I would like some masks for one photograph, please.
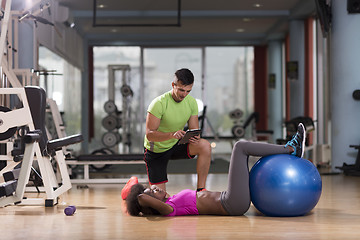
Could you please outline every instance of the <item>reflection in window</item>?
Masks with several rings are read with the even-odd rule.
[[[231,111],[238,108],[244,112],[244,115],[242,121],[254,111],[253,61],[253,47],[206,47],[206,68],[205,66],[206,72],[205,76],[206,82],[205,103],[207,106],[207,117],[216,133],[213,133],[211,129],[207,127],[205,134],[209,135],[218,134],[221,136],[232,136],[231,129],[235,123],[230,119],[229,114]]]
[[[140,47],[93,47],[94,57],[94,110],[95,120],[94,118],[95,137],[90,144],[91,152],[104,147],[112,149],[115,153],[134,152],[143,152],[141,131],[139,131],[139,121],[143,122],[143,114],[139,111],[140,91],[140,76],[139,72],[140,62]],[[133,93],[127,104],[123,104],[124,97],[121,92],[123,84],[123,79],[122,70],[114,71],[114,85],[109,87],[109,65],[114,65],[119,66],[130,65],[129,75],[126,75],[127,83]],[[105,103],[109,100],[109,89],[114,92],[114,102],[118,114],[106,112],[104,108]],[[120,125],[117,125],[116,129],[109,130],[104,127],[103,119],[111,115],[118,119]],[[122,139],[125,124],[129,124],[131,129],[128,140]],[[128,120],[126,123],[121,122],[122,115],[125,105],[127,106]],[[116,134],[119,138],[115,140],[116,144],[112,147],[113,139],[111,134]],[[108,133],[109,137],[107,141],[104,135]]]
[[[59,110],[62,114],[66,135],[79,134],[81,131],[81,71],[69,63],[59,56],[42,46],[39,46],[39,66],[42,71],[40,74],[40,86],[45,89],[48,98],[50,98],[56,101]],[[74,151],[79,149],[80,147],[79,143],[73,146]]]
[[[129,122],[132,126],[131,137],[131,153],[143,153],[143,141],[145,130],[145,121],[147,107],[154,98],[170,90],[175,71],[181,68],[189,68],[195,76],[194,86],[190,94],[197,99],[199,103],[207,106],[207,121],[213,126],[214,132],[208,126],[205,130],[206,135],[218,134],[222,136],[231,136],[231,129],[235,123],[229,117],[229,113],[236,108],[241,109],[244,113],[243,119],[250,115],[254,111],[253,78],[253,47],[201,47],[187,48],[183,47],[173,48],[143,48],[144,86],[140,85],[142,81],[140,72],[141,52],[141,47],[94,47],[94,102],[95,124],[95,138],[91,143],[90,148],[94,150],[104,147],[102,137],[106,131],[101,121],[109,114],[104,111],[104,105],[109,98],[108,93],[108,65],[119,65],[126,64],[131,66],[130,86],[134,94],[131,103],[131,117]],[[115,100],[118,110],[122,109],[121,82],[121,76],[115,76]],[[115,152],[124,153],[120,142],[118,146],[114,147]],[[143,96],[139,96],[142,90],[144,92]]]
[[[201,75],[201,48],[147,48],[144,50],[145,80],[144,78],[146,92],[145,101],[145,111],[152,100],[156,97],[170,90],[171,90],[171,83],[174,78],[176,70],[183,68],[187,68],[191,70],[194,75],[195,80],[191,94],[193,97],[201,99],[201,88],[202,84]]]

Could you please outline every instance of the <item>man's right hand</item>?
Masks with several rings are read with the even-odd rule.
[[[186,132],[182,130],[179,130],[173,134],[173,138],[178,139],[182,139],[184,136]]]

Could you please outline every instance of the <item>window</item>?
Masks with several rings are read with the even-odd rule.
[[[42,46],[39,46],[39,65],[41,70],[40,77],[40,86],[45,89],[48,98],[55,100],[59,110],[62,114],[63,121],[66,127],[65,131],[67,135],[77,134],[81,132],[81,107],[81,71],[69,63],[59,56]],[[51,127],[56,127],[50,125],[48,130],[56,131]],[[74,148],[80,148],[80,145],[74,145]]]
[[[139,128],[140,130],[139,121],[144,122],[143,115],[138,111],[141,98],[139,94],[140,90],[140,47],[94,47],[94,92],[95,138],[91,142],[90,147],[93,151],[103,147],[114,148],[116,152],[121,153],[136,152],[143,151],[142,143]],[[122,71],[118,70],[114,71],[114,86],[109,86],[109,65],[118,66],[129,66],[130,70],[126,72],[126,83],[132,91],[133,95],[129,97],[124,97],[121,92],[122,85],[124,85]],[[117,113],[107,113],[104,108],[105,103],[109,100],[109,90],[114,92],[114,102],[117,109]],[[110,115],[114,116],[120,123],[116,128],[110,131],[104,127],[103,119]],[[110,132],[117,135],[118,138],[114,147],[112,145],[114,139],[106,140],[104,135]],[[128,116],[126,123],[121,122],[122,116],[126,112]],[[129,136],[129,139],[124,139],[124,135]],[[123,103],[126,99],[126,104]]]
[[[109,80],[108,65],[129,65],[131,69],[129,84],[133,92],[131,103],[130,117],[126,124],[131,124],[131,148],[128,152],[135,153],[143,153],[143,141],[145,129],[146,110],[151,101],[156,97],[170,90],[175,71],[181,68],[188,68],[193,72],[195,80],[191,95],[199,100],[199,106],[203,103],[207,108],[207,120],[212,125],[214,132],[208,126],[204,134],[209,135],[218,134],[222,136],[231,136],[231,128],[235,123],[229,117],[229,112],[239,107],[244,113],[244,119],[254,111],[253,78],[253,47],[203,47],[151,48],[131,47],[94,47],[94,101],[95,123],[95,139],[91,143],[90,148],[94,150],[104,147],[102,137],[107,131],[104,127],[102,121],[108,114],[104,109],[104,105],[109,98]],[[121,73],[116,73],[115,78],[115,104],[120,112],[123,107],[123,98],[121,94]],[[120,153],[127,153],[124,146],[124,142],[118,142],[114,149]],[[143,76],[140,68],[141,62],[143,62]],[[123,129],[113,130],[122,133]],[[142,82],[141,75],[144,78]]]
[[[206,79],[205,97],[204,101],[207,106],[207,112],[206,116],[214,129],[207,128],[205,134],[210,135],[218,133],[221,136],[231,136],[231,129],[235,123],[230,119],[229,114],[231,111],[238,108],[244,113],[242,120],[252,113],[254,108],[253,60],[253,47],[206,47],[206,68],[205,80]],[[215,130],[215,133],[211,131]]]

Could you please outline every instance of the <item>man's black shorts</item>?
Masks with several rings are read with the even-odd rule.
[[[145,148],[144,149],[144,160],[146,164],[147,172],[150,184],[157,184],[164,183],[168,182],[167,175],[167,167],[169,159],[191,159],[195,157],[195,156],[190,155],[189,150],[189,144],[175,144],[172,148],[164,152],[160,153],[156,153],[152,152]]]

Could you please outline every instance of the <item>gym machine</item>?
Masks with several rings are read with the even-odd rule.
[[[75,135],[65,138],[48,141],[44,120],[45,114],[46,96],[45,91],[38,87],[25,87],[23,86],[39,85],[38,76],[33,69],[20,69],[18,64],[19,60],[18,50],[18,23],[26,19],[31,19],[35,24],[40,23],[54,25],[37,15],[49,7],[50,3],[40,4],[38,0],[30,4],[29,9],[21,11],[11,11],[11,0],[6,0],[1,20],[0,52],[4,53],[0,59],[1,75],[0,102],[2,106],[0,110],[0,118],[1,160],[7,164],[0,172],[4,182],[0,185],[0,206],[5,206],[13,203],[30,205],[45,204],[45,206],[52,206],[56,204],[59,197],[71,188],[71,184],[62,150],[64,146],[82,141],[82,135]],[[39,186],[43,185],[41,189],[46,195],[34,198],[24,197],[24,193],[29,190],[28,181],[33,181],[39,194]],[[36,162],[39,172],[32,165]],[[35,177],[36,181],[31,179],[31,172]]]
[[[105,133],[102,138],[102,142],[106,148],[116,148],[116,144],[122,143],[122,149],[118,150],[118,152],[129,153],[131,152],[131,131],[130,127],[131,121],[131,108],[130,104],[133,93],[132,89],[130,87],[130,70],[131,70],[129,65],[108,65],[109,82],[108,87],[108,101],[104,105],[104,111],[108,114],[102,121],[102,125],[108,132]],[[116,90],[116,84],[115,73],[120,70],[122,74],[122,85],[120,90],[122,97],[122,109],[123,110],[119,111],[116,104],[115,94]]]
[[[63,151],[66,158],[65,161],[69,168],[67,169],[70,171],[77,166],[82,166],[84,173],[82,178],[70,178],[71,183],[76,184],[98,184],[126,183],[129,178],[91,178],[90,171],[91,168],[96,168],[99,170],[103,169],[107,166],[113,165],[136,164],[145,164],[143,160],[143,154],[115,154],[115,151],[108,148],[103,148],[96,150],[91,154],[83,154],[75,156],[69,151],[63,147]],[[47,99],[47,112],[51,114],[52,123],[57,135],[62,138],[66,137],[65,126],[58,108],[56,103],[51,99]],[[147,179],[143,178],[139,178],[139,182],[147,183]],[[108,107],[110,105],[105,105]]]
[[[256,112],[254,112],[247,117],[244,123],[242,122],[242,118],[244,114],[242,110],[238,109],[233,109],[229,114],[230,119],[232,119],[234,124],[231,130],[232,136],[219,136],[215,131],[207,119],[207,122],[215,136],[204,136],[202,137],[209,140],[220,141],[227,141],[231,143],[231,148],[233,148],[233,143],[238,140],[242,138],[246,138],[246,130],[250,128],[250,136],[248,137],[252,140],[258,140],[259,137],[265,137],[269,138],[273,134],[273,130],[259,130],[256,128],[256,124],[259,118],[259,114]],[[204,112],[203,114],[205,114],[205,110]]]
[[[344,164],[340,167],[334,167],[341,170],[342,170],[345,175],[354,176],[360,176],[360,145],[351,145],[348,147],[356,149],[358,152],[357,151],[357,156],[354,164],[351,164],[343,163]]]
[[[360,145],[351,145],[348,147],[356,149],[358,152],[357,151],[357,156],[354,164],[351,164],[343,163],[344,164],[340,167],[335,167],[335,168],[342,170],[345,175],[356,176],[360,176]],[[354,91],[352,95],[354,100],[360,100],[360,90],[358,89]]]
[[[91,178],[90,171],[91,168],[94,168],[98,170],[101,170],[111,165],[138,164],[145,164],[143,160],[143,154],[115,154],[115,151],[108,148],[103,148],[96,150],[91,154],[83,154],[76,156],[74,155],[63,146],[63,151],[66,158],[65,161],[68,166],[68,170],[71,171],[77,166],[82,166],[84,174],[82,178],[70,178],[71,183],[76,184],[98,184],[126,183],[129,178]],[[66,138],[65,126],[63,122],[62,118],[57,105],[55,101],[51,99],[47,99],[47,112],[51,114],[52,123],[55,130],[56,134],[59,138]],[[139,178],[139,182],[147,183],[147,179],[143,178]],[[113,105],[105,104],[105,106],[113,108]]]
[[[107,116],[102,119],[102,126],[108,131],[102,135],[102,142],[105,147],[94,151],[92,154],[84,154],[77,156],[67,158],[66,163],[70,166],[83,166],[84,171],[83,178],[72,178],[71,182],[75,184],[109,183],[126,183],[129,178],[91,178],[90,171],[91,167],[97,170],[101,170],[111,165],[141,164],[141,165],[145,164],[143,160],[144,156],[143,154],[131,154],[131,108],[130,104],[133,96],[133,92],[130,86],[130,71],[131,69],[129,65],[108,65],[108,99],[104,105],[104,109],[107,114]],[[121,97],[121,112],[116,103],[116,73],[121,72],[121,85],[120,89]],[[56,127],[60,133],[60,128],[62,123],[59,119]],[[147,182],[147,178],[139,178],[139,182]],[[56,106],[52,106],[53,116],[56,111]],[[54,119],[60,118],[60,114],[55,114]]]
[[[46,134],[45,123],[46,93],[42,88],[28,86],[24,88],[0,88],[0,96],[10,95],[10,99],[14,99],[7,105],[14,106],[11,109],[0,113],[0,131],[2,137],[10,137],[9,140],[1,139],[7,142],[6,146],[11,146],[11,142],[16,143],[16,136],[11,136],[14,131],[18,133],[22,131],[17,147],[7,150],[8,158],[13,158],[13,161],[7,161],[9,164],[4,168],[0,172],[5,181],[2,185],[4,195],[0,195],[0,207],[12,204],[39,205],[52,206],[58,203],[59,196],[65,193],[72,187],[65,160],[62,148],[65,146],[81,142],[83,140],[81,135],[74,135],[64,138],[57,139],[49,141]],[[40,196],[36,198],[24,198],[25,189],[29,181],[30,173],[34,168],[32,167],[35,160],[38,164],[39,170],[38,174],[41,179],[45,196]],[[16,170],[20,166],[20,170]]]
[[[240,120],[243,115],[243,112],[239,109],[235,109],[229,113],[230,117],[230,118],[234,120],[234,125],[231,130],[234,137],[238,138],[244,138],[246,134],[246,129],[250,128],[250,136],[249,138],[253,140],[258,140],[259,137],[266,137],[269,139],[273,133],[273,131],[271,130],[258,130],[256,126],[257,121],[258,122],[259,118],[259,114],[258,112],[254,112],[249,115],[246,119],[243,125]]]

